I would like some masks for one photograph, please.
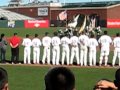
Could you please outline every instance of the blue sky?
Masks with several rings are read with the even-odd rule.
[[[91,2],[102,1],[120,1],[120,0],[58,0],[63,3],[66,2],[66,3],[69,2],[90,2],[93,1]],[[7,5],[8,5],[8,4],[10,0],[0,0],[0,6]],[[22,0],[24,4],[25,3],[30,1],[29,0]],[[50,0],[38,0],[41,1],[52,1]],[[56,0],[51,0],[54,1],[58,1]]]

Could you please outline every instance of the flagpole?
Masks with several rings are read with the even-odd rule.
[[[66,25],[65,28],[67,25],[68,13],[67,16],[66,21]],[[66,4],[66,0],[64,0],[64,7]],[[67,9],[65,9],[65,10],[67,14]]]
[[[67,15],[66,22],[66,27],[67,25],[68,13]],[[66,8],[66,12],[67,14],[67,10]]]

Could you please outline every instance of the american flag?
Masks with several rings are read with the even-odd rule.
[[[63,10],[60,14],[59,12],[59,20],[63,20],[62,21],[66,19],[67,19],[67,14],[66,9],[64,12]]]

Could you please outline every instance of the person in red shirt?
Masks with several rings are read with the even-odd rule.
[[[11,53],[11,62],[14,63],[18,63],[19,57],[19,47],[21,40],[17,35],[17,33],[14,33],[14,34],[10,39]]]

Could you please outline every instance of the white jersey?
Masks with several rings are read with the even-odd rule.
[[[88,47],[92,49],[96,49],[96,46],[98,46],[98,43],[96,39],[94,38],[90,38],[88,43]]]
[[[79,38],[79,42],[81,46],[88,46],[89,37],[86,35],[80,35]]]
[[[27,38],[24,38],[22,44],[23,46],[28,47],[32,46],[32,44],[31,39]]]
[[[115,37],[113,41],[114,47],[116,48],[120,48],[120,37]]]
[[[51,38],[49,36],[45,36],[44,38],[43,36],[42,42],[43,46],[50,46],[51,42]]]
[[[52,36],[52,45],[55,46],[59,46],[61,44],[60,39],[58,36],[54,36],[53,38]]]
[[[37,47],[41,46],[41,42],[40,39],[36,38],[35,37],[32,41],[32,45],[34,48]]]
[[[77,36],[73,36],[70,38],[70,42],[72,46],[78,46],[79,40]]]
[[[98,41],[101,45],[102,48],[104,49],[108,49],[110,47],[110,43],[112,43],[112,41],[111,37],[107,35],[103,35],[103,37],[102,35]]]
[[[65,38],[64,36],[61,40],[61,45],[64,47],[68,47],[68,46],[70,43],[70,39],[69,38],[65,36]]]

